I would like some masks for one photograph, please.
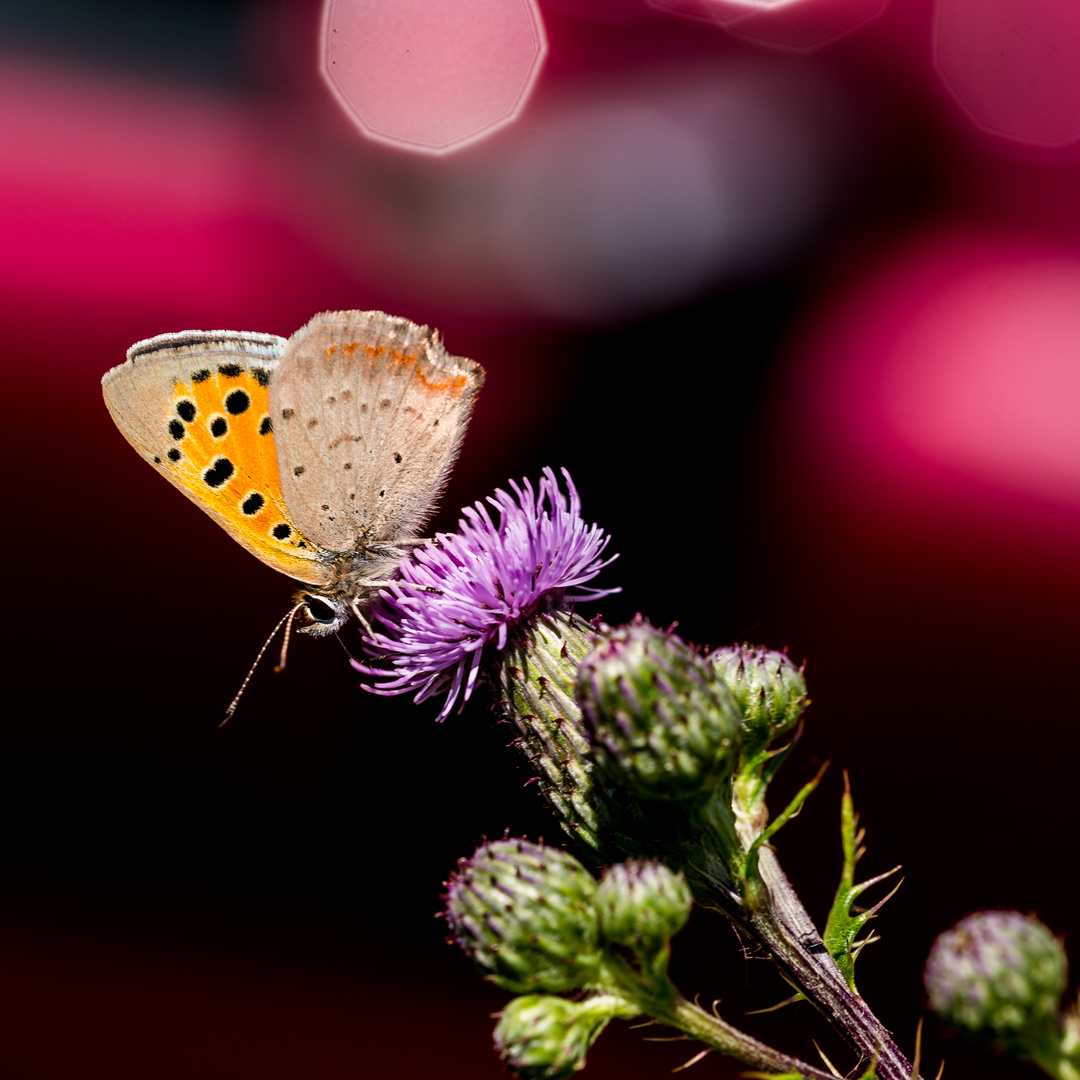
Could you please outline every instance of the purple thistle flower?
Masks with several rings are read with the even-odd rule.
[[[483,501],[465,509],[456,533],[436,535],[435,542],[419,548],[399,565],[399,578],[382,592],[372,620],[386,628],[365,636],[365,652],[390,660],[389,670],[351,661],[356,670],[382,681],[364,688],[381,695],[413,694],[417,704],[446,690],[446,699],[437,719],[445,720],[460,697],[463,706],[475,687],[485,646],[503,650],[513,629],[534,615],[578,601],[598,599],[621,590],[582,587],[617,556],[600,561],[610,538],[596,525],[586,525],[580,515],[580,498],[567,471],[562,469],[570,497],[563,495],[553,469],[546,467],[536,489],[525,479],[521,486],[511,481],[512,494],[500,489],[485,501],[498,511],[497,524]]]

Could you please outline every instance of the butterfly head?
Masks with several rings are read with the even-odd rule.
[[[301,590],[295,594],[294,600],[301,606],[298,614],[307,621],[307,625],[301,627],[301,632],[319,636],[326,636],[340,630],[348,620],[352,612],[351,606],[339,597],[320,593],[313,590]]]

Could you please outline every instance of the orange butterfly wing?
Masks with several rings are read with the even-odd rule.
[[[300,534],[285,509],[269,402],[269,380],[286,341],[271,335],[212,331],[161,335],[136,344],[129,350],[127,362],[109,371],[102,380],[105,402],[120,431],[144,458],[214,519],[246,549],[273,568],[297,580],[314,585],[326,584],[333,575],[318,546]]]

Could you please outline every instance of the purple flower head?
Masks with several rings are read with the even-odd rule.
[[[473,692],[485,646],[503,650],[513,628],[537,613],[579,601],[598,599],[621,590],[582,587],[617,556],[600,560],[610,538],[596,525],[586,525],[580,515],[580,498],[567,471],[562,469],[570,497],[563,494],[553,470],[546,467],[536,489],[525,479],[521,486],[511,481],[512,494],[500,489],[486,500],[498,513],[497,523],[483,501],[465,509],[456,533],[438,534],[433,543],[421,547],[399,565],[399,578],[381,593],[372,621],[382,625],[364,640],[368,655],[388,658],[391,668],[380,668],[352,661],[354,668],[381,681],[365,688],[381,695],[413,693],[417,703],[446,690],[446,699],[437,720],[445,720],[460,697],[463,704]]]

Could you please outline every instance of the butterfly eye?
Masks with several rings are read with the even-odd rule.
[[[337,612],[328,604],[316,597],[306,593],[303,598],[306,604],[307,612],[314,621],[327,624],[335,622],[338,617]]]
[[[309,624],[301,627],[301,632],[321,637],[337,632],[348,621],[350,609],[344,602],[334,597],[322,597],[309,593],[297,593],[294,598],[303,608],[303,613]]]

